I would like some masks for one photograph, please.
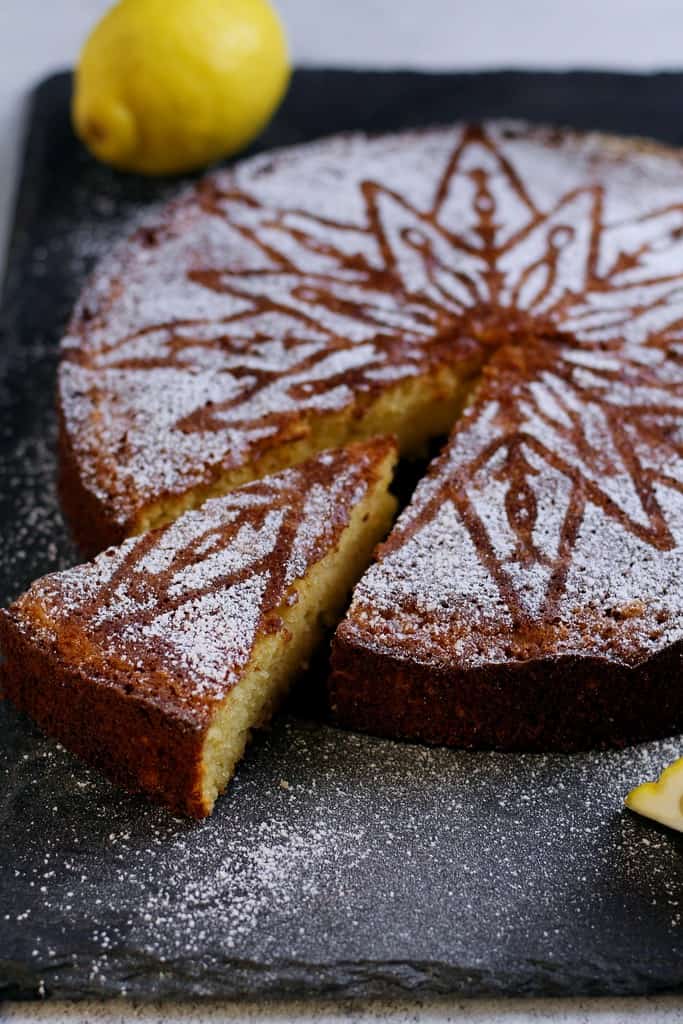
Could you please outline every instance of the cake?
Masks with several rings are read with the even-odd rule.
[[[5,657],[3,694],[64,745],[131,790],[142,790],[175,810],[197,817],[208,815],[242,755],[252,729],[266,721],[326,630],[342,614],[350,589],[368,563],[374,545],[388,530],[396,508],[388,489],[397,452],[392,440],[376,439],[323,454],[262,481],[253,482],[180,517],[174,523],[105,550],[93,562],[41,578],[7,610],[0,611],[0,639]]]
[[[650,143],[495,121],[375,137],[348,135],[258,156],[215,174],[150,218],[95,274],[79,302],[63,345],[59,387],[63,503],[81,543],[92,549],[158,525],[214,495],[349,440],[392,431],[408,456],[454,427],[448,447],[425,479],[357,594],[335,643],[332,700],[340,723],[389,735],[476,746],[570,748],[670,731],[681,723],[681,542],[683,530],[683,366],[683,164],[680,152]]]
[[[441,456],[433,463],[379,555],[355,590],[352,606],[334,637],[329,698],[339,724],[376,734],[479,749],[569,750],[630,743],[683,728],[683,490],[675,475],[683,418],[675,410],[675,387],[664,391],[668,366],[637,368],[631,380],[619,370],[620,391],[614,404],[597,402],[577,420],[577,393],[567,386],[556,358],[533,345],[520,352],[499,352],[489,364],[475,396]],[[600,374],[610,371],[612,356],[606,352],[602,366],[595,360],[585,378],[600,396]],[[616,472],[631,473],[641,458],[645,464],[631,493]],[[535,396],[526,381],[528,358],[542,371]],[[662,396],[660,406],[639,404],[657,388]]]

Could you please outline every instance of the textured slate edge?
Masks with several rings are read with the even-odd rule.
[[[672,988],[669,978],[659,978],[655,966],[645,967],[616,961],[557,963],[529,960],[490,969],[436,961],[416,962],[364,960],[331,964],[306,963],[282,959],[268,965],[240,959],[218,961],[210,967],[192,960],[168,961],[160,968],[156,960],[137,955],[133,966],[126,952],[126,963],[109,954],[107,980],[98,985],[92,979],[89,957],[68,965],[51,963],[46,970],[0,960],[0,1000],[31,1000],[37,997],[74,1000],[123,997],[140,1000],[178,998],[273,999],[302,998],[390,998],[404,996],[515,997],[624,996],[683,993],[683,970],[678,984]]]

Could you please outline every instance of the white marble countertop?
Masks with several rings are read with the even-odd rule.
[[[595,67],[650,70],[680,67],[683,38],[683,4],[678,0],[475,0],[342,0],[276,0],[286,23],[296,64],[468,69],[490,67]],[[397,1003],[227,1005],[215,1003],[168,1005],[114,1002],[67,1005],[63,1003],[0,1005],[1,1024],[39,1022],[46,1024],[121,1024],[125,1021],[178,1024],[258,1022],[262,1024],[365,1022],[420,1022],[424,1024],[530,1024],[543,1021],[561,1024],[683,1024],[683,999],[660,998],[628,1000],[560,1000]],[[28,91],[43,75],[72,65],[88,29],[112,0],[0,0],[0,254],[4,254]]]

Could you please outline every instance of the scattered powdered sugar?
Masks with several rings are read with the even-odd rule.
[[[267,927],[267,917],[273,913],[291,912],[293,902],[315,898],[320,884],[320,875],[324,874],[339,842],[357,842],[363,838],[363,831],[341,833],[324,822],[309,822],[304,829],[293,827],[288,816],[260,822],[248,845],[241,838],[224,840],[217,863],[206,857],[204,866],[207,870],[187,879],[182,892],[178,892],[175,878],[166,887],[162,884],[141,903],[139,917],[143,933],[151,923],[157,935],[165,934],[168,956],[187,955],[188,949],[201,950],[210,934],[205,912],[209,906],[218,913],[226,950],[230,950],[240,946],[258,927]],[[160,858],[160,878],[170,877],[179,860],[187,858],[194,862],[197,853],[191,847],[197,840],[194,835],[169,844]],[[153,957],[158,951],[158,942],[153,937],[143,949]],[[182,930],[177,928],[179,904],[186,918]]]
[[[429,749],[364,737],[293,719],[279,721],[270,735],[257,739],[213,817],[202,824],[181,822],[145,802],[122,794],[52,743],[31,735],[7,709],[1,711],[9,744],[0,754],[0,770],[5,776],[0,867],[13,883],[0,891],[0,922],[18,960],[48,993],[177,995],[315,992],[459,991],[465,993],[539,991],[551,975],[557,992],[637,991],[670,983],[679,968],[683,877],[676,835],[624,812],[622,797],[636,782],[655,777],[680,751],[680,740],[661,741],[623,751],[571,755],[510,755]]]
[[[55,380],[59,332],[63,330],[86,277],[97,263],[110,258],[111,247],[125,233],[149,216],[150,197],[143,185],[140,196],[130,181],[95,163],[82,178],[71,179],[59,202],[44,194],[38,184],[31,205],[33,221],[16,232],[6,273],[0,358],[0,407],[2,411],[0,467],[0,507],[4,519],[0,571],[4,600],[16,596],[38,575],[74,564],[79,558],[63,522],[56,492],[56,453]],[[156,197],[176,192],[177,182],[166,186],[155,185]],[[48,194],[52,188],[52,168],[44,181]]]
[[[4,591],[7,598],[16,596],[40,573],[62,569],[76,561],[77,555],[69,539],[63,522],[56,491],[55,443],[56,433],[53,421],[43,427],[41,423],[35,434],[30,434],[12,442],[13,446],[0,461],[0,474],[3,484],[1,500],[4,531],[1,562]]]

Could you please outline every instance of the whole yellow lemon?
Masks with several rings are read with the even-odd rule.
[[[286,41],[281,23],[268,0],[119,0],[92,31],[81,53],[76,72],[71,114],[77,134],[97,158],[122,170],[152,175],[175,174],[198,168],[242,148],[262,130],[284,95],[290,72]]]

